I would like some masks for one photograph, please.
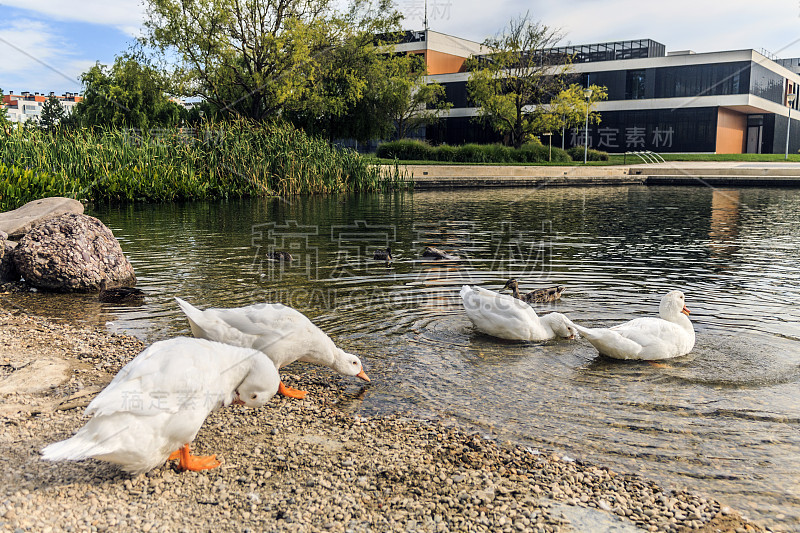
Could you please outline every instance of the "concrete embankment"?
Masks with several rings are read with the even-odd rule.
[[[668,162],[660,164],[600,167],[596,166],[522,166],[500,165],[410,165],[403,167],[409,177],[413,177],[415,189],[485,187],[535,187],[605,185],[694,185],[717,186],[800,186],[800,163],[696,162]]]

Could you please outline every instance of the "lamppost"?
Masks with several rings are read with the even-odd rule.
[[[788,109],[787,134],[786,139],[785,160],[788,160],[789,139],[791,122],[791,111],[794,100],[795,101],[797,94],[792,92],[786,95],[788,105]]]
[[[585,143],[584,164],[588,163],[587,162],[588,156],[588,123],[589,113],[590,99],[592,95],[593,91],[592,89],[587,87],[583,92],[587,102],[586,116],[585,127]]]

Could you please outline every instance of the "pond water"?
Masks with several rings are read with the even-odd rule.
[[[98,209],[92,212],[114,230],[149,296],[139,308],[99,304],[94,295],[15,295],[17,305],[47,316],[100,324],[151,341],[190,332],[172,296],[180,296],[200,307],[244,305],[260,301],[279,301],[305,312],[344,349],[360,355],[373,382],[367,386],[345,377],[353,394],[351,408],[367,414],[399,412],[454,421],[492,437],[552,449],[622,471],[639,473],[675,488],[685,487],[709,493],[775,529],[800,530],[800,190],[715,188],[619,187],[443,191]],[[586,340],[533,343],[500,341],[475,332],[463,311],[457,291],[466,283],[497,289],[513,276],[525,290],[559,283],[567,287],[561,302],[535,306],[542,313],[556,310],[587,326],[602,326],[657,313],[659,300],[669,289],[683,289],[698,338],[692,354],[660,365],[602,359]],[[428,244],[460,256],[460,261],[440,262],[419,257]],[[391,266],[371,259],[373,250],[390,245],[395,259]],[[270,250],[289,250],[296,259],[288,265],[266,259]]]

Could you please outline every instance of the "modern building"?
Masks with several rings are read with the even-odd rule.
[[[775,60],[756,50],[739,50],[705,53],[686,51],[667,52],[664,45],[648,39],[557,47],[549,51],[574,56],[571,71],[577,83],[602,85],[608,88],[608,99],[592,107],[601,114],[602,122],[589,128],[589,143],[591,147],[610,152],[650,150],[660,152],[755,153],[784,153],[790,112],[789,96],[800,91],[800,59]],[[469,74],[463,66],[467,57],[485,53],[480,44],[428,30],[415,33],[415,40],[398,45],[398,51],[425,53],[431,79],[442,84],[453,107],[439,123],[427,128],[425,137],[435,143],[495,142],[500,140],[497,133],[473,120],[479,111],[469,100],[466,87]],[[800,96],[791,103],[790,152],[796,153],[800,147]],[[564,132],[564,146],[583,145],[584,129]],[[562,132],[553,132],[553,145],[561,145]]]
[[[64,108],[67,114],[71,113],[74,106],[83,99],[82,97],[74,93],[66,93],[59,96],[52,92],[47,95],[37,93],[23,92],[17,95],[12,93],[3,96],[2,105],[7,109],[10,122],[25,122],[32,119],[39,119],[45,102],[51,97],[56,97]]]

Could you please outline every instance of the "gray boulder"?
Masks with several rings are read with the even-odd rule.
[[[12,255],[15,266],[28,284],[40,289],[61,292],[85,292],[98,290],[103,279],[107,280],[108,286],[132,286],[137,283],[133,269],[112,232],[96,218],[81,214],[65,214],[48,220],[30,230],[20,241]]]
[[[11,239],[19,239],[35,226],[51,218],[67,213],[83,214],[85,208],[78,200],[62,197],[49,197],[30,202],[15,210],[0,213],[0,231],[6,232]]]

